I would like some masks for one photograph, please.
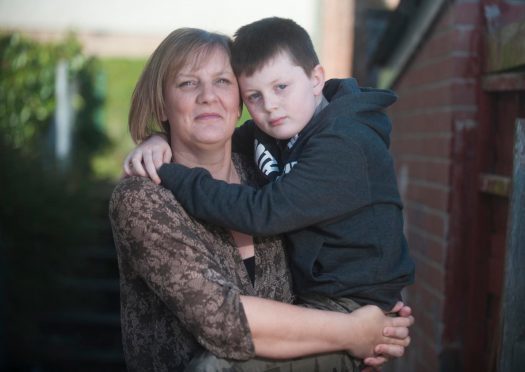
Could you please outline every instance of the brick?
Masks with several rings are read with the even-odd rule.
[[[415,179],[414,177],[409,174],[410,170],[404,172],[407,178],[408,179],[402,181],[403,183],[402,188],[400,188],[402,199],[405,204],[409,203],[424,206],[440,214],[444,214],[449,212],[450,192],[443,183],[439,184],[430,183]],[[411,169],[407,167],[406,169]]]
[[[417,108],[424,109],[444,107],[448,107],[457,105],[468,106],[476,106],[477,102],[477,85],[476,81],[465,79],[450,79],[436,83],[432,83],[420,86],[416,89],[407,90],[399,94],[400,98],[396,105],[396,110],[404,110]]]
[[[416,68],[420,65],[424,65],[437,59],[441,59],[450,55],[458,54],[459,51],[468,56],[477,56],[479,52],[481,34],[479,29],[460,26],[453,27],[431,35],[429,37],[422,46],[420,52],[415,55],[410,68]]]
[[[453,51],[457,49],[456,40],[458,30],[452,28],[431,35],[425,42],[420,53],[414,63],[414,68],[422,64],[427,64],[431,61],[451,55]]]
[[[436,24],[435,24],[433,33],[437,33],[441,30],[445,30],[451,27],[455,24],[454,19],[454,11],[453,7],[450,5],[446,7],[446,8],[439,19],[438,19]]]
[[[471,2],[458,1],[453,5],[453,9],[451,9],[452,22],[455,24],[470,25],[476,26],[484,21],[481,7],[482,7],[479,1]]]
[[[424,282],[427,286],[440,293],[444,293],[445,288],[444,283],[444,271],[443,266],[433,261],[427,257],[421,255],[417,252],[412,252],[412,256],[416,264],[417,272],[417,280]]]
[[[433,114],[426,112],[421,112],[403,116],[397,115],[393,121],[392,138],[396,137],[401,134],[408,133],[439,133],[450,132],[451,128],[452,128],[451,113],[447,112],[436,112]]]
[[[498,5],[501,11],[501,24],[507,24],[517,22],[523,22],[523,14],[525,14],[525,4],[516,0],[512,1],[513,0],[508,0],[504,1],[500,1]]]
[[[481,67],[479,58],[464,54],[456,53],[433,59],[421,64],[414,65],[403,77],[403,79],[396,88],[397,93],[402,97],[405,93],[409,93],[420,87],[424,87],[434,83],[439,83],[447,80],[456,79],[476,79],[479,74]]]
[[[399,164],[404,164],[407,168],[409,176],[409,180],[426,181],[426,182],[435,183],[447,187],[450,182],[450,161],[428,161],[432,159],[418,158],[407,156],[395,156]]]
[[[421,331],[418,317],[416,317],[416,323],[412,327],[410,332],[412,341],[408,351],[415,354],[415,360],[411,361],[413,367],[402,371],[435,372],[439,370],[438,368],[439,360],[437,347],[433,345],[430,339]]]
[[[416,367],[412,370],[414,371],[421,372],[434,372],[439,371],[439,367],[435,363],[433,360],[430,361],[420,355],[419,355],[416,363]]]
[[[398,107],[393,108],[391,111],[395,119],[398,120],[401,118],[405,118],[417,115],[428,115],[426,116],[437,115],[449,112],[451,113],[476,114],[478,110],[477,106],[471,105],[466,105],[462,106],[456,105],[448,105],[450,106],[430,107],[420,107],[414,106],[408,108],[404,106],[402,110]],[[427,123],[420,123],[424,125]]]
[[[433,209],[438,210],[444,212],[448,212],[450,192],[442,187],[438,187],[431,185],[424,184],[413,182],[409,182],[407,191],[407,195],[410,195],[411,200],[417,203],[426,205]]]
[[[477,82],[468,80],[469,81],[456,81],[452,83],[451,88],[451,100],[454,105],[469,105],[478,106],[478,97],[479,87]]]
[[[437,319],[442,319],[443,314],[444,298],[444,294],[435,290],[434,288],[427,286],[425,282],[422,280],[418,288],[418,295],[420,299],[425,306],[426,311],[432,314]]]
[[[409,227],[412,225],[420,229],[428,232],[433,235],[440,237],[445,237],[447,233],[448,229],[447,223],[442,216],[427,212],[423,209],[418,208],[414,208],[412,203],[406,203],[405,209],[407,218],[407,224]]]
[[[421,342],[418,344],[420,352],[416,371],[427,372],[434,372],[439,371],[439,353],[436,347],[428,342]]]
[[[408,133],[401,135],[394,135],[392,138],[392,143],[391,148],[396,154],[411,155],[416,155],[437,158],[446,159],[450,157],[451,136],[449,132],[444,134],[440,133]]]
[[[394,107],[390,115],[393,122],[393,136],[409,133],[450,133],[452,130],[452,126],[455,116],[453,111],[449,110],[440,110],[414,111],[408,110],[402,111]]]
[[[407,228],[407,240],[410,253],[415,252],[428,258],[441,265],[445,265],[445,255],[446,247],[444,242],[442,242],[423,231],[419,230],[415,228]]]
[[[442,321],[432,316],[427,312],[418,312],[414,310],[414,316],[417,320],[418,328],[421,332],[421,336],[425,339],[427,344],[433,345],[437,345],[441,344],[442,336]]]
[[[414,66],[403,78],[403,84],[406,84],[406,89],[398,90],[398,94],[404,94],[405,90],[411,91],[416,87],[422,86],[449,79],[459,76],[459,72],[464,64],[468,63],[471,57],[463,55],[458,55],[448,54],[448,55],[428,61]]]

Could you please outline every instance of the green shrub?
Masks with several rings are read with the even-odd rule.
[[[104,94],[96,88],[97,61],[82,55],[80,44],[71,34],[63,43],[56,43],[40,44],[24,37],[18,33],[12,34],[0,34],[0,134],[7,146],[25,151],[34,151],[33,146],[37,145],[42,136],[46,134],[53,116],[55,107],[55,70],[59,61],[64,60],[68,61],[70,78],[79,80],[80,88],[79,96],[75,97],[76,109],[82,114],[90,110],[97,111]],[[87,117],[79,116],[84,120],[100,120],[88,113]],[[92,140],[89,145],[94,145]]]
[[[101,58],[100,63],[106,77],[107,97],[104,108],[105,110],[105,131],[110,139],[112,145],[104,152],[99,153],[92,161],[93,169],[97,175],[104,178],[116,180],[122,173],[122,161],[134,145],[131,139],[128,128],[128,115],[132,92],[139,78],[141,72],[146,62],[145,58],[140,59],[118,58]]]
[[[75,269],[72,259],[76,250],[87,244],[96,244],[96,232],[93,227],[106,218],[108,186],[91,175],[91,158],[109,143],[103,131],[103,106],[105,98],[105,83],[99,60],[83,55],[80,45],[72,34],[61,43],[39,43],[15,34],[0,34],[0,259],[2,266],[0,285],[7,283],[2,303],[6,303],[5,315],[7,319],[8,354],[11,358],[30,359],[35,358],[38,343],[39,321],[45,313],[56,309],[65,300],[57,284],[57,277],[70,274]],[[67,61],[70,81],[76,81],[77,93],[73,100],[76,113],[69,167],[60,166],[49,146],[50,131],[55,111],[55,70],[59,61]]]

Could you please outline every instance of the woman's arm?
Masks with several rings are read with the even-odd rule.
[[[348,314],[319,310],[286,304],[255,297],[241,296],[241,300],[247,317],[255,347],[255,352],[259,356],[277,359],[288,359],[313,354],[347,350],[354,356],[360,358],[370,357],[376,355],[375,347],[380,344],[400,346],[396,349],[390,349],[383,347],[386,351],[391,350],[392,356],[398,356],[395,352],[409,345],[408,328],[413,322],[413,317],[387,317],[377,306],[366,306]],[[382,334],[386,327],[391,335],[396,337],[387,337]]]
[[[143,178],[130,178],[121,182],[112,196],[110,214],[115,239],[120,259],[127,262],[205,348],[221,357],[237,359],[249,359],[256,355],[272,358],[288,358],[339,350],[348,350],[357,356],[372,356],[374,345],[394,343],[405,347],[409,340],[406,334],[399,336],[401,340],[382,337],[384,326],[395,326],[395,318],[387,318],[378,308],[370,307],[346,314],[309,309],[255,297],[243,296],[225,272],[223,261],[216,259],[216,250],[210,252],[186,233],[193,230],[192,221],[180,219],[185,213],[168,191]],[[405,329],[413,320],[407,317],[400,326]]]

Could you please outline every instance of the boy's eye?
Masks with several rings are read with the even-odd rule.
[[[257,101],[261,96],[261,94],[259,93],[254,93],[247,96],[248,101],[253,102]]]

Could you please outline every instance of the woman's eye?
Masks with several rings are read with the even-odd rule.
[[[191,81],[191,80],[189,81],[184,81],[179,83],[178,86],[179,87],[183,88],[184,87],[190,87],[198,85],[196,81]]]
[[[277,87],[279,90],[284,90],[287,86],[287,84],[278,84]]]
[[[220,84],[226,85],[230,85],[231,83],[232,82],[228,79],[224,78],[219,78],[217,82]]]

